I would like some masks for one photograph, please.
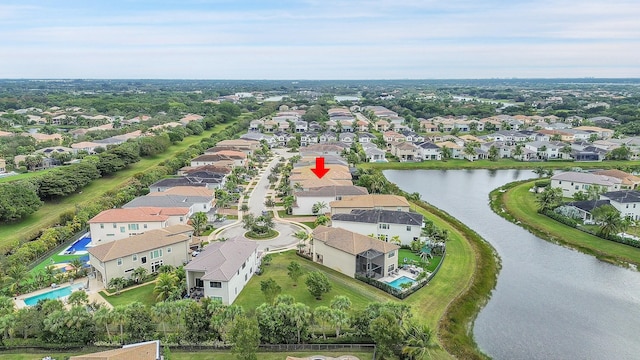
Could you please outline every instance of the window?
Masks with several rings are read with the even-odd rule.
[[[134,270],[135,269],[131,268],[124,271],[126,273],[130,273],[134,271]]]
[[[210,288],[221,288],[222,286],[221,282],[211,281],[209,283]]]
[[[143,226],[144,229],[147,229],[148,227],[147,223],[146,225],[145,223]]]
[[[118,227],[117,226],[116,223],[113,223],[113,227],[114,229]]]
[[[242,269],[245,269],[246,267],[246,260],[242,265]]]
[[[236,296],[238,292],[237,290],[237,287],[235,287],[235,292]]]
[[[395,251],[392,251],[388,253],[388,258],[391,258],[395,256]]]
[[[115,236],[115,234],[111,233],[112,234],[107,234],[108,238],[110,236]]]
[[[390,224],[379,224],[379,228],[382,229],[388,229],[390,228],[389,225]]]
[[[121,266],[123,262],[122,259],[123,258],[118,258],[117,261],[117,265],[120,266]]]
[[[157,272],[159,268],[163,265],[163,260],[159,260],[152,262],[151,266],[152,272]]]
[[[198,278],[196,278],[195,281],[195,286],[198,287],[204,287],[204,283],[202,279]]]
[[[629,204],[626,204],[626,208],[629,208]]]
[[[123,233],[125,233],[125,227],[123,226],[120,227],[120,232]]]
[[[150,258],[153,259],[157,258],[162,257],[162,249],[155,249],[157,250],[150,251]]]
[[[217,301],[222,302],[222,297],[215,296],[211,296],[213,297],[209,297],[214,301]]]
[[[393,264],[392,264],[388,266],[388,272],[390,272],[394,270],[395,269],[395,265]]]
[[[411,226],[406,226],[406,230],[409,231],[411,231]]]
[[[132,261],[134,262],[138,260],[137,254],[133,254],[135,255],[132,255]]]
[[[147,262],[147,258],[145,257],[141,257],[141,263],[144,264]]]
[[[248,279],[248,274],[245,274],[245,278],[244,276],[246,282]]]
[[[170,247],[167,248],[167,253],[171,253],[172,252],[172,248]]]
[[[100,224],[100,229],[104,229],[104,224]]]
[[[136,231],[139,230],[139,224],[128,224],[128,230],[132,230]]]
[[[181,216],[179,219],[180,222],[183,222],[184,221],[184,217]]]

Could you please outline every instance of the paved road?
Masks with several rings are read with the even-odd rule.
[[[273,191],[269,191],[268,175],[270,174],[271,170],[278,162],[281,157],[288,159],[296,155],[295,153],[289,153],[284,149],[274,149],[275,157],[269,163],[265,169],[261,174],[256,186],[249,196],[248,204],[250,213],[256,216],[260,216],[267,209],[264,203],[268,193],[273,193]],[[256,240],[259,245],[259,250],[274,250],[282,248],[293,248],[300,241],[292,235],[301,229],[290,223],[274,219],[275,224],[274,229],[279,232],[279,236],[273,239],[267,240]],[[229,238],[243,235],[246,231],[242,226],[241,222],[231,226],[227,227],[218,234],[216,238]]]

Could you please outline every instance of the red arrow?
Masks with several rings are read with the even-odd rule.
[[[325,168],[324,160],[325,161],[324,157],[316,157],[316,168],[311,169],[318,178],[321,178],[331,169]]]

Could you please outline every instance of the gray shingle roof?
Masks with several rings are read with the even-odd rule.
[[[198,196],[165,195],[167,196],[145,196],[139,197],[122,206],[123,208],[146,207],[190,207],[197,203],[204,203],[213,201],[213,197],[210,198]]]
[[[633,190],[629,190],[625,191],[618,191],[608,192],[601,195],[613,201],[621,203],[635,203],[640,202],[640,192]]]
[[[423,220],[423,215],[415,213],[401,211],[385,210],[378,209],[368,210],[354,209],[348,214],[336,214],[332,215],[331,220],[356,222],[367,223],[388,223],[408,225],[422,226]]]
[[[222,242],[216,242],[205,247],[204,251],[183,268],[188,271],[202,271],[205,273],[201,280],[212,281],[229,281],[242,265],[258,247],[258,243],[253,241],[246,240],[240,237],[235,237]]]
[[[580,209],[585,211],[590,212],[594,209],[603,205],[609,205],[611,201],[607,200],[588,200],[586,201],[576,201],[567,203],[568,206],[573,206]]]

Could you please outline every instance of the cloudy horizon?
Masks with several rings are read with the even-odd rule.
[[[78,0],[53,2],[9,0],[0,5],[0,46],[4,56],[0,57],[0,78],[189,79],[439,79],[488,78],[625,78],[640,77],[640,2],[625,0],[586,0],[582,2],[541,0],[515,1],[424,0],[278,1],[269,2],[220,0],[154,1],[115,0],[108,3],[95,3]]]

